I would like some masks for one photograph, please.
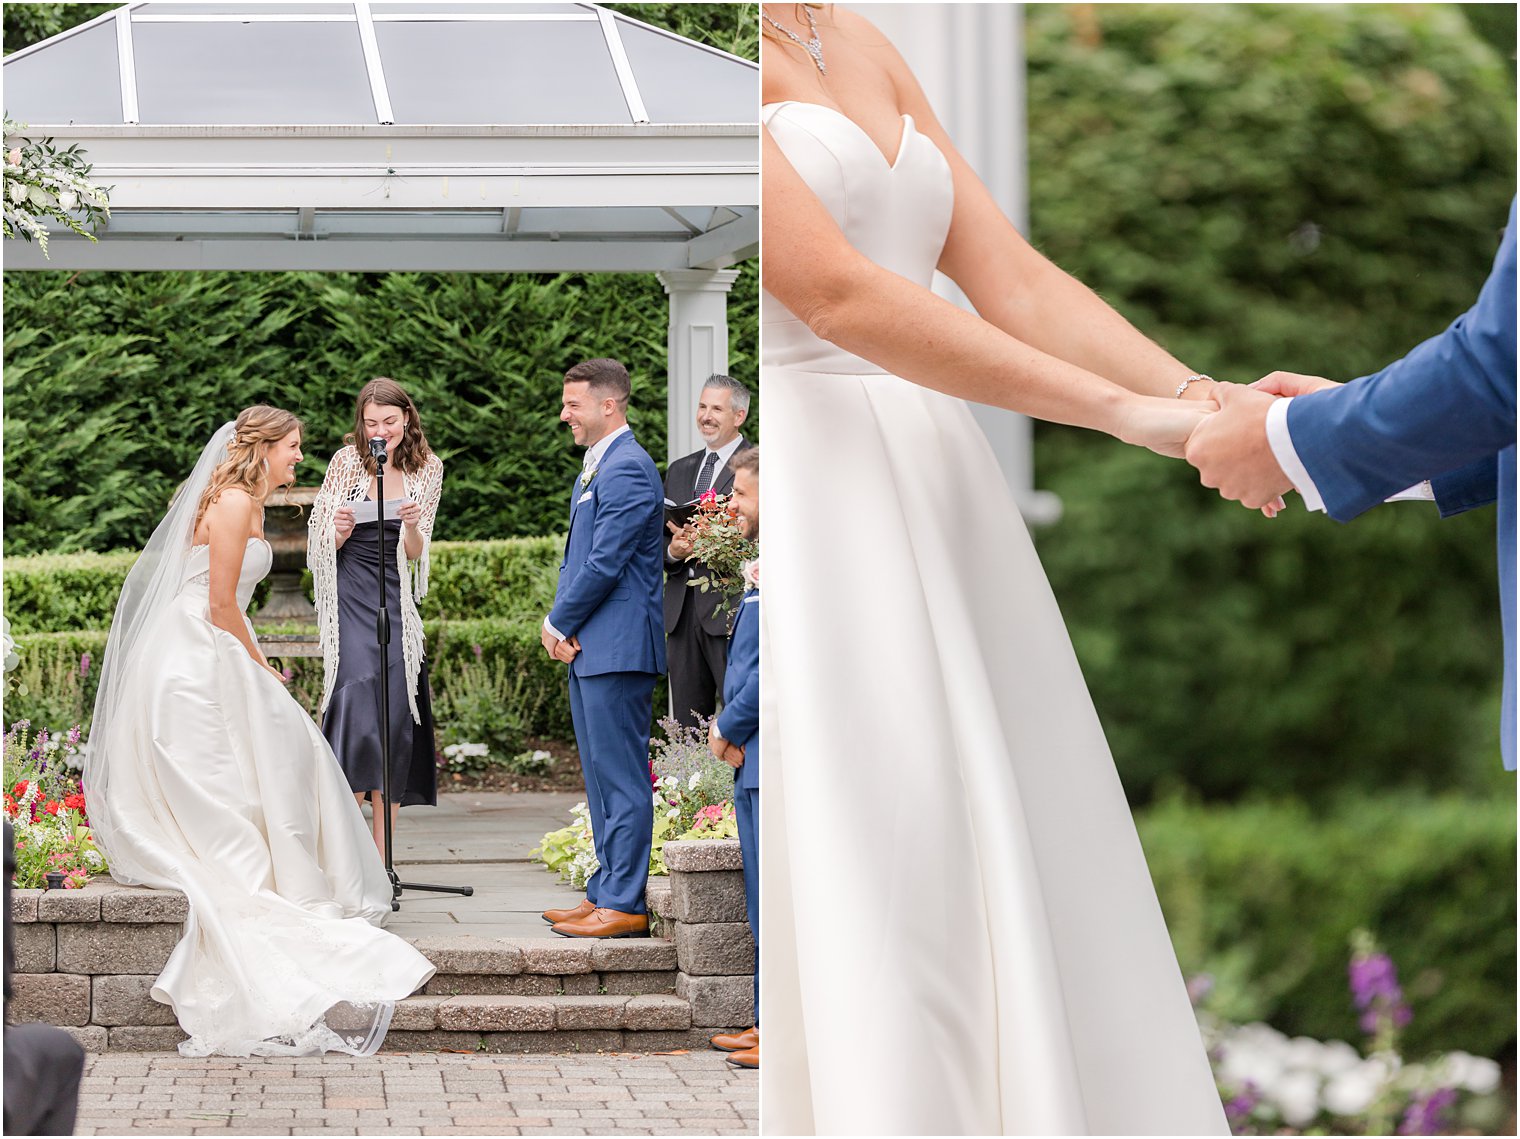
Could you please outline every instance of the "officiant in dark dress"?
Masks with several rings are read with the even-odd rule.
[[[683,529],[667,522],[668,544],[665,553],[664,614],[670,689],[675,720],[685,726],[695,726],[699,719],[713,715],[723,686],[727,652],[728,627],[735,597],[720,611],[724,595],[687,584],[709,573],[703,562],[686,560],[693,551]],[[690,503],[709,490],[729,495],[735,477],[728,464],[733,455],[751,446],[738,431],[748,416],[752,396],[746,385],[726,375],[714,374],[705,382],[696,411],[696,426],[706,446],[671,462],[664,480],[665,499],[679,505]]]
[[[384,571],[391,635],[388,657],[390,783],[393,814],[401,805],[436,804],[436,753],[422,626],[416,603],[427,593],[430,539],[441,494],[443,465],[426,443],[415,404],[398,383],[381,377],[367,384],[357,399],[354,430],[331,462],[309,524],[309,558],[313,574],[324,657],[323,731],[359,800],[371,799],[376,845],[383,850],[382,771],[379,703],[380,649],[375,636],[380,573]],[[385,440],[384,523],[380,523],[375,462],[368,451],[370,439]],[[384,529],[384,556],[380,549],[381,525]]]

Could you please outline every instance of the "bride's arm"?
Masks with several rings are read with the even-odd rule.
[[[276,676],[281,675],[269,665],[249,630],[244,612],[237,599],[237,587],[248,541],[253,535],[253,521],[257,505],[247,493],[236,488],[227,488],[222,491],[215,502],[206,508],[205,520],[209,534],[209,617],[212,624],[237,638],[253,659]]]
[[[957,283],[982,317],[1027,344],[1104,377],[1138,394],[1174,398],[1176,386],[1194,371],[1137,330],[1097,294],[1035,250],[1017,230],[944,131],[915,76],[895,48],[881,39],[871,50],[890,75],[901,110],[912,115],[919,131],[932,139],[948,160],[954,183],[954,206],[950,228],[937,268]],[[1196,382],[1187,387],[1186,398],[1209,400],[1212,383]],[[843,12],[842,19],[861,19]]]
[[[763,142],[763,278],[766,289],[809,326],[815,335],[909,380],[958,397],[1020,412],[1043,420],[1089,428],[1178,457],[1191,428],[1208,412],[1203,405],[1140,395],[1040,349],[873,262],[854,249],[766,129]]]

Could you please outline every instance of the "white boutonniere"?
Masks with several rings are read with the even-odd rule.
[[[588,487],[595,476],[599,468],[599,464],[595,464],[584,469],[580,477],[579,483],[580,487],[583,491]]]
[[[745,592],[758,590],[760,585],[759,574],[759,559],[755,558],[742,564],[741,569],[741,579],[743,583]]]

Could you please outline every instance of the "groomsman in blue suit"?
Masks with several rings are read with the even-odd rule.
[[[1442,332],[1375,374],[1341,385],[1319,377],[1276,372],[1249,388],[1215,385],[1222,411],[1202,423],[1187,444],[1186,457],[1200,471],[1202,483],[1252,508],[1291,488],[1299,491],[1310,509],[1322,509],[1343,523],[1388,498],[1433,497],[1443,517],[1497,501],[1500,590],[1505,653],[1501,743],[1505,768],[1516,769],[1516,210],[1513,204],[1492,270],[1473,307]]]
[[[543,622],[542,642],[549,655],[569,665],[569,695],[599,868],[588,882],[586,900],[576,908],[544,912],[555,934],[572,937],[648,937],[646,894],[653,816],[648,760],[653,690],[666,665],[661,606],[663,567],[663,488],[656,465],[631,434],[626,417],[631,383],[623,364],[607,358],[578,363],[565,374],[561,417],[587,455],[572,490],[569,529],[553,607]]]
[[[729,644],[723,691],[724,709],[711,724],[709,746],[715,756],[735,767],[734,801],[742,855],[747,916],[756,947],[754,1004],[757,1021],[759,1009],[759,872],[758,827],[759,795],[760,598],[757,561],[749,567],[747,587],[739,606]],[[734,474],[731,504],[738,511],[744,536],[758,541],[759,447],[750,447],[736,453],[728,463]],[[758,1025],[745,1032],[713,1036],[712,1046],[730,1053],[729,1061],[739,1067],[758,1068]]]

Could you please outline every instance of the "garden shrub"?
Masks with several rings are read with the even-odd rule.
[[[1515,187],[1515,109],[1510,68],[1451,5],[1028,5],[1027,14],[1030,232],[1035,244],[1193,368],[1241,382],[1280,368],[1347,380],[1384,366],[1467,310],[1486,277]],[[1504,791],[1497,741],[1500,652],[1492,510],[1441,523],[1427,504],[1385,506],[1344,527],[1303,511],[1298,498],[1272,523],[1201,488],[1190,468],[1077,429],[1036,426],[1036,484],[1061,496],[1065,515],[1035,537],[1129,793],[1139,803],[1178,779],[1220,799],[1255,790],[1321,796],[1338,786]]]
[[[425,614],[458,619],[494,618],[539,619],[551,608],[564,539],[558,536],[481,542],[435,542],[431,547],[429,593],[421,607]],[[75,629],[107,629],[122,585],[137,555],[130,553],[52,555],[6,558],[3,575],[6,612],[14,633],[60,632]],[[303,571],[307,597],[311,596],[310,571]]]
[[[1416,1016],[1405,1032],[1405,1055],[1416,1060],[1429,1051],[1458,1049],[1492,1057],[1514,1042],[1516,1023],[1516,822],[1513,798],[1474,799],[1450,794],[1433,799],[1389,794],[1366,797],[1343,796],[1318,811],[1293,801],[1256,801],[1225,807],[1172,796],[1139,813],[1136,824],[1184,974],[1207,973],[1215,977],[1214,1011],[1234,1021],[1265,1020],[1288,1034],[1354,1040],[1361,1036],[1347,988],[1346,964],[1352,931],[1371,930],[1396,962]]]

